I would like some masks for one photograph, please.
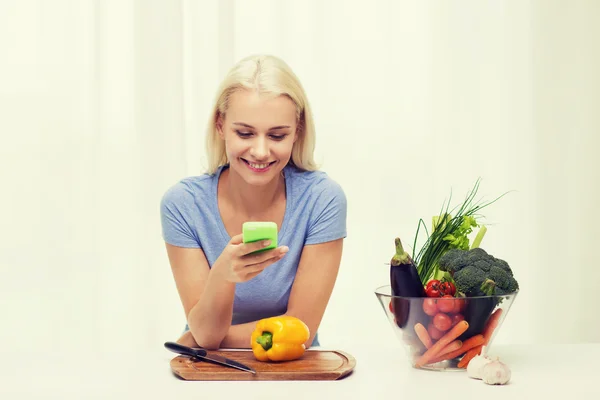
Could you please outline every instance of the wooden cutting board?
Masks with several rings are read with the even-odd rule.
[[[185,380],[212,381],[247,381],[300,380],[336,380],[341,379],[351,374],[356,364],[355,358],[346,352],[340,351],[318,350],[307,350],[302,357],[296,360],[277,362],[263,362],[256,360],[254,356],[250,350],[222,350],[208,352],[212,354],[217,354],[242,363],[254,369],[256,374],[251,373],[205,361],[199,361],[186,356],[177,356],[171,360],[170,365],[173,373]]]

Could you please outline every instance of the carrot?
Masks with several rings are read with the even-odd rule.
[[[418,359],[416,363],[416,367],[420,367],[428,363],[435,357],[436,357],[443,348],[456,339],[468,329],[469,325],[466,320],[462,320],[445,333],[440,339],[436,342]]]
[[[455,358],[475,347],[484,344],[484,339],[482,334],[478,334],[471,337],[467,339],[463,342],[462,346],[455,350],[450,352],[441,353],[429,363],[434,363]]]
[[[501,315],[503,310],[501,308],[497,308],[492,314],[489,318],[484,328],[483,333],[484,340],[486,345],[488,344],[494,331],[498,325]]]
[[[458,368],[466,368],[471,360],[472,359],[480,353],[483,346],[483,344],[475,347],[468,351],[459,362],[457,365]]]
[[[455,339],[457,340],[455,340],[451,342],[441,350],[440,351],[437,356],[438,357],[444,356],[444,355],[457,350],[458,349],[462,347],[463,343],[461,340]]]
[[[426,328],[420,323],[416,323],[414,329],[417,335],[425,347],[428,349],[432,346],[432,341],[430,336]]]
[[[503,311],[501,308],[497,308],[492,314],[488,320],[481,335],[483,336],[483,343],[475,347],[468,351],[465,355],[459,362],[457,366],[460,368],[466,368],[468,365],[471,359],[480,354],[483,346],[488,345],[492,335],[494,331],[497,327],[501,316]]]

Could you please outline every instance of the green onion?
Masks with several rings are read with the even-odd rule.
[[[442,206],[442,210],[438,216],[433,217],[433,226],[431,236],[427,230],[424,221],[420,218],[414,241],[412,258],[417,266],[417,270],[422,283],[425,285],[429,280],[438,275],[439,269],[438,260],[445,252],[455,247],[448,238],[456,239],[456,235],[464,235],[471,230],[464,230],[465,226],[463,224],[468,217],[474,218],[476,224],[478,217],[482,216],[477,212],[503,197],[506,193],[491,201],[486,203],[474,203],[474,198],[479,188],[480,180],[478,178],[473,188],[467,195],[465,200],[458,209],[448,210],[452,193],[447,204]],[[415,254],[417,241],[421,224],[424,228],[427,235],[427,239],[417,254]],[[483,226],[473,244],[478,247],[487,229]]]

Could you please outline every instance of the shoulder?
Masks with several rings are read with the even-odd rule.
[[[176,246],[194,248],[201,247],[202,237],[202,227],[214,212],[215,205],[210,194],[214,192],[215,175],[205,175],[185,177],[168,188],[163,195],[160,202],[160,215],[164,241]]]
[[[301,171],[290,167],[291,184],[294,197],[293,201],[295,208],[299,214],[298,218],[306,220],[307,228],[304,240],[304,245],[322,243],[346,237],[347,198],[341,185],[324,171]]]
[[[203,174],[204,175],[192,176],[183,178],[167,188],[161,199],[161,209],[170,208],[185,208],[205,203],[207,202],[212,191],[215,175]]]
[[[336,199],[346,204],[346,198],[345,193],[342,187],[338,182],[325,172],[320,170],[314,171],[303,171],[288,165],[287,170],[288,175],[291,179],[294,193],[300,195],[308,195],[307,197],[313,200],[321,199],[322,200],[331,200]]]

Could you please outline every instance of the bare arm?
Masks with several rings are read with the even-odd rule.
[[[343,248],[343,238],[334,241],[318,244],[305,246],[300,261],[296,276],[291,292],[286,314],[297,317],[305,322],[310,330],[310,336],[306,344],[307,349],[312,344],[330,298],[338,274]]]
[[[192,340],[199,346],[209,349],[215,349],[220,347],[222,341],[228,333],[231,324],[235,287],[235,283],[251,279],[259,273],[266,267],[282,258],[287,251],[287,247],[283,246],[254,255],[248,253],[267,245],[263,243],[242,244],[242,234],[233,237],[213,266],[209,268],[205,255],[201,249],[182,248],[166,244],[169,259],[179,295],[182,302],[190,331],[190,335],[180,338],[177,342],[191,344]]]
[[[206,348],[213,348],[218,347],[218,343],[227,331],[232,312],[233,296],[235,284],[224,280],[218,270],[210,269],[203,251],[199,249],[182,248],[166,244],[167,252],[178,292],[182,303],[190,331],[177,341],[183,344],[189,345],[196,344]]]
[[[250,339],[251,335],[255,328],[258,321],[254,321],[243,324],[235,325],[230,326],[227,334],[219,346],[222,348],[250,348],[251,346]],[[195,340],[190,331],[186,331],[177,341],[177,343],[190,347],[199,347]]]
[[[310,330],[310,337],[305,344],[308,349],[314,339],[333,289],[339,269],[343,246],[343,239],[325,243],[305,246],[301,256],[299,265],[291,293],[286,314],[294,316],[305,322]],[[231,326],[220,346],[230,348],[246,348],[250,347],[249,339],[256,325],[256,321],[247,323]]]

